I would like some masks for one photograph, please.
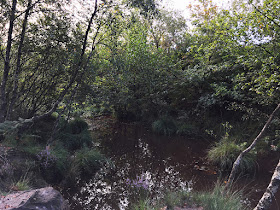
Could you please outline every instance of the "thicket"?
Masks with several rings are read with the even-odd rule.
[[[23,188],[33,179],[38,179],[41,177],[49,183],[59,183],[62,181],[73,181],[77,178],[83,175],[88,175],[96,173],[107,161],[104,155],[102,155],[98,149],[93,146],[94,142],[88,129],[88,125],[84,120],[78,119],[74,119],[68,122],[65,119],[60,121],[57,132],[53,135],[53,141],[49,143],[49,140],[53,134],[53,127],[56,121],[55,117],[51,117],[35,125],[30,125],[20,136],[15,126],[11,128],[11,123],[4,123],[0,124],[2,129],[1,132],[5,136],[1,143],[4,149],[7,148],[13,148],[21,154],[21,164],[12,160],[16,158],[11,154],[9,155],[1,152],[1,157],[6,159],[6,161],[0,160],[2,164],[0,170],[3,175],[10,173],[9,179],[14,179],[12,180],[5,180],[6,178],[1,178],[0,182],[6,182],[2,190],[13,190],[12,187]],[[20,174],[25,176],[15,175],[15,171]],[[15,180],[20,180],[15,183],[14,184]]]
[[[220,8],[210,0],[198,2],[189,6],[193,28],[189,28],[181,14],[163,9],[159,10],[157,2],[152,0],[146,1],[137,0],[127,1],[109,1],[95,0],[93,5],[89,4],[82,5],[82,10],[91,12],[74,13],[67,1],[24,1],[12,0],[0,2],[0,119],[1,141],[8,141],[18,147],[23,146],[28,153],[33,154],[41,150],[45,156],[49,151],[61,161],[68,162],[63,157],[76,156],[82,163],[77,169],[88,171],[87,164],[95,167],[97,163],[87,160],[93,158],[101,158],[97,153],[86,150],[92,146],[85,124],[78,120],[60,125],[56,144],[46,148],[47,141],[38,132],[44,132],[44,125],[30,133],[23,133],[32,122],[38,126],[49,118],[56,111],[58,116],[64,115],[66,119],[74,117],[108,114],[115,116],[119,121],[135,121],[140,120],[148,123],[158,133],[166,135],[180,135],[211,134],[217,142],[209,153],[210,158],[222,167],[228,168],[236,155],[246,143],[250,143],[269,115],[280,101],[279,93],[280,79],[280,41],[279,4],[278,0],[250,1],[233,0],[228,9]],[[258,153],[270,151],[279,151],[279,118],[275,117],[264,141],[256,146]],[[225,141],[222,123],[229,122],[233,127],[229,136]],[[3,130],[8,133],[14,130],[23,135],[8,138],[3,134]],[[67,164],[60,163],[57,167],[59,174]],[[230,157],[225,163],[220,162],[225,156]],[[86,160],[79,155],[83,149]]]

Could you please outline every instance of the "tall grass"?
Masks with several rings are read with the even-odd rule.
[[[246,145],[247,144],[236,144],[233,139],[232,141],[230,138],[223,138],[222,140],[218,142],[209,150],[207,155],[209,160],[216,164],[220,167],[221,170],[226,171],[231,169],[234,162],[238,156],[244,149]],[[245,155],[239,167],[240,172],[244,172],[251,171],[255,168],[255,162],[256,156],[254,153],[250,153]]]
[[[163,200],[159,201],[155,204],[151,205],[152,202],[149,200],[141,200],[136,204],[132,205],[132,210],[156,210],[169,209],[169,210],[181,208],[186,208],[191,209],[197,207],[203,207],[204,210],[249,210],[249,208],[242,203],[242,191],[234,191],[230,189],[226,189],[221,183],[217,183],[214,189],[210,191],[202,192],[186,192],[182,191],[178,192],[169,192],[164,196]]]
[[[224,186],[220,184],[216,184],[215,188],[212,191],[206,192],[193,193],[193,202],[194,202],[199,205],[204,207],[204,210],[246,210],[249,208],[243,205],[242,202],[242,193],[243,192],[239,191],[226,190]]]
[[[164,204],[168,209],[172,209],[176,206],[180,206],[184,204],[186,200],[188,200],[190,196],[190,192],[186,191],[182,191],[172,192],[171,191],[166,193],[163,199]]]
[[[132,206],[132,210],[154,210],[159,209],[151,206],[153,205],[151,205],[149,200],[145,199],[147,200],[140,200],[137,204],[133,204]]]
[[[20,178],[18,181],[13,182],[11,186],[11,190],[19,191],[23,191],[28,190],[31,188],[30,185],[30,179],[28,175],[28,173],[27,173],[21,177]]]
[[[82,148],[84,149],[79,150],[75,153],[73,162],[71,168],[77,170],[77,173],[82,173],[91,174],[95,172],[102,167],[107,160],[104,155],[99,152],[98,150],[94,149],[86,148]]]

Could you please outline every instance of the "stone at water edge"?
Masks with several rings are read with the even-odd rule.
[[[51,187],[48,187],[44,188],[33,190],[24,191],[16,193],[10,194],[9,195],[0,197],[0,209],[2,210],[6,209],[7,210],[35,210],[33,209],[40,210],[69,210],[69,207],[67,203],[59,192]]]

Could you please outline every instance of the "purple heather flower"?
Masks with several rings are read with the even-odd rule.
[[[146,190],[148,189],[148,184],[143,175],[140,177],[138,177],[134,180],[126,179],[126,184],[132,187],[138,188],[142,188]]]
[[[41,163],[41,165],[45,168],[49,167],[51,165],[55,162],[57,158],[52,154],[51,155],[50,148],[49,146],[46,146],[46,149],[41,151],[38,155],[37,153],[37,157]]]

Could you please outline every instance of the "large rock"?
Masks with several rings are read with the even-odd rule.
[[[0,209],[3,210],[5,209],[10,210],[69,210],[69,208],[66,202],[60,193],[51,187],[45,187],[47,188],[43,188],[34,190],[24,191],[7,195],[8,196],[2,196],[0,199]]]

